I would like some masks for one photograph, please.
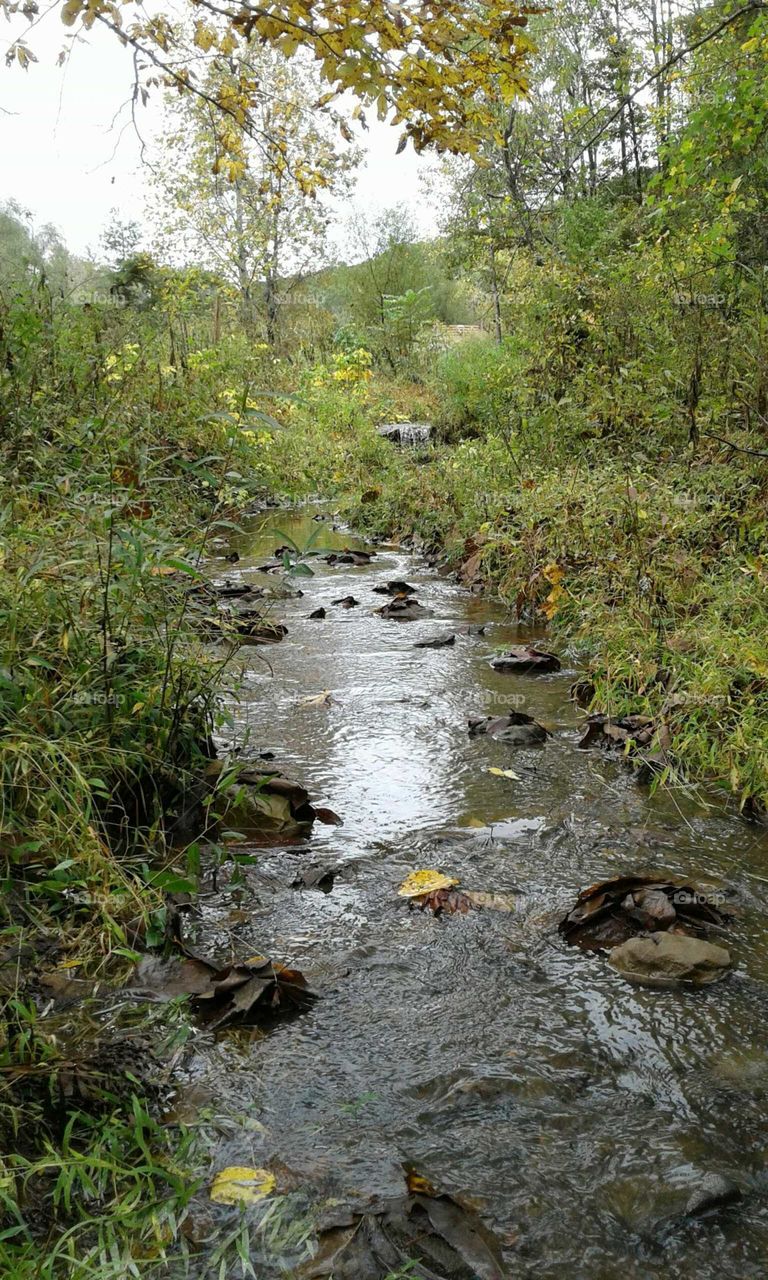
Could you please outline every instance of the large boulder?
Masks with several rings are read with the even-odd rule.
[[[728,949],[703,940],[678,933],[655,932],[648,935],[631,938],[611,951],[608,960],[609,964],[628,981],[647,986],[666,988],[687,982],[698,986],[707,985],[724,977],[731,967],[731,957]]]

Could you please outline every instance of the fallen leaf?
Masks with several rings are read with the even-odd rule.
[[[298,705],[302,707],[317,707],[331,705],[333,701],[332,695],[329,690],[325,690],[318,695],[311,695],[300,700]]]
[[[455,878],[449,878],[439,871],[428,869],[412,872],[401,885],[398,890],[399,896],[410,898],[420,897],[443,889],[448,889],[459,884],[459,880]]]
[[[263,1169],[233,1166],[226,1168],[215,1175],[210,1192],[210,1198],[214,1203],[226,1205],[256,1204],[275,1191],[276,1181],[274,1175]]]
[[[520,780],[520,775],[517,775],[512,769],[503,769],[495,767],[488,767],[487,772],[495,776],[501,777],[513,780]]]

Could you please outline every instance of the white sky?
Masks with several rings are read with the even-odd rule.
[[[139,139],[131,121],[130,100],[133,78],[132,55],[104,28],[85,33],[75,42],[60,21],[57,6],[25,38],[40,60],[25,71],[17,65],[5,67],[5,51],[14,36],[27,30],[27,22],[0,25],[0,203],[12,198],[32,213],[36,225],[52,222],[61,232],[69,248],[80,255],[92,250],[98,257],[100,235],[114,207],[125,217],[142,221],[146,192]],[[376,211],[401,202],[408,204],[423,235],[435,233],[435,215],[418,183],[429,162],[408,150],[399,156],[394,155],[400,131],[374,121],[360,140],[369,153],[364,167],[360,167],[354,205]],[[162,91],[157,89],[148,107],[137,109],[138,128],[149,142],[160,132]],[[55,64],[62,47],[70,51],[63,67]],[[339,211],[340,224],[350,212],[349,204]],[[342,229],[333,238],[343,247]]]

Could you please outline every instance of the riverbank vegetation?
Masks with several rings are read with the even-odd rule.
[[[253,19],[272,52],[257,55],[270,86],[254,144],[241,96],[250,76],[247,39],[234,63],[208,28],[178,37],[209,58],[204,94],[171,106],[173,163],[163,173],[156,240],[116,216],[98,264],[73,258],[52,228],[39,229],[13,204],[0,215],[0,620],[3,914],[0,1097],[0,1260],[8,1277],[187,1275],[181,1220],[208,1172],[204,1147],[190,1131],[161,1124],[163,1087],[186,1030],[181,1012],[147,1052],[147,1028],[95,1050],[79,1024],[50,1024],[40,974],[120,982],[142,952],[170,941],[168,895],[199,888],[203,831],[188,829],[188,799],[212,758],[231,650],[208,643],[191,602],[212,551],[266,503],[330,497],[363,534],[409,539],[476,586],[499,594],[519,621],[544,629],[582,672],[589,705],[610,714],[645,713],[655,724],[656,785],[697,785],[759,820],[768,806],[768,566],[765,559],[768,446],[766,159],[768,32],[763,6],[617,10],[561,4],[529,21],[528,98],[510,100],[523,75],[504,85],[488,29],[482,57],[454,72],[436,31],[420,79],[370,61],[364,41],[341,80],[402,111],[408,136],[454,149],[446,131],[455,116],[460,157],[436,164],[430,199],[442,210],[433,239],[421,241],[403,207],[354,224],[351,264],[316,257],[330,217],[319,195],[344,190],[357,161],[350,121],[328,100],[315,118],[305,107],[324,87],[313,71],[284,61],[297,37]],[[381,422],[431,421],[430,443],[400,451],[376,432]],[[247,1274],[248,1241],[234,1233],[231,1272]],[[446,74],[428,111],[434,65]],[[208,830],[205,858],[225,857]]]

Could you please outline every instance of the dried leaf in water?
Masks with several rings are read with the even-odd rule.
[[[325,807],[315,808],[315,813],[316,819],[325,825],[329,825],[340,826],[344,825],[343,820],[332,809]]]
[[[265,1169],[233,1166],[220,1171],[215,1176],[211,1185],[210,1198],[214,1203],[225,1205],[255,1204],[266,1198],[274,1191],[276,1184],[275,1176]]]
[[[398,890],[398,895],[409,898],[414,898],[440,890],[451,888],[459,884],[459,879],[451,878],[436,870],[428,869],[412,872],[401,885]]]
[[[330,690],[323,690],[320,694],[308,696],[300,700],[298,705],[302,707],[319,707],[332,705],[333,700]]]
[[[410,901],[412,905],[423,911],[430,910],[436,916],[444,914],[466,914],[478,905],[473,896],[459,889],[453,888],[441,888],[422,895],[411,897]]]
[[[510,769],[503,769],[495,767],[488,767],[487,772],[492,775],[513,780],[520,780],[520,776]]]

